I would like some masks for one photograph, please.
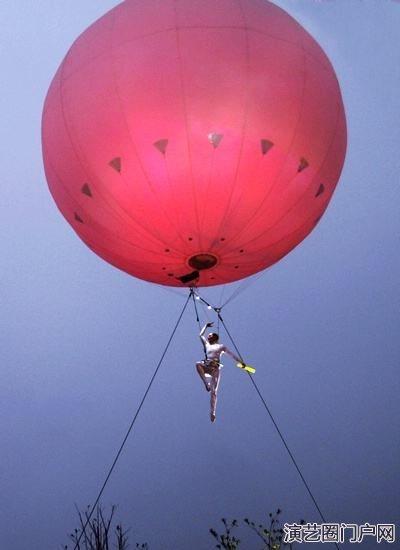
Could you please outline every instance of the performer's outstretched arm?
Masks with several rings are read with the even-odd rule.
[[[202,341],[204,345],[207,343],[206,337],[205,339],[204,334],[207,328],[213,326],[213,323],[207,322],[201,330],[199,336]]]
[[[225,346],[224,347],[224,352],[231,356],[237,362],[243,365],[244,365],[244,363],[241,358],[240,358],[234,354],[230,349]]]

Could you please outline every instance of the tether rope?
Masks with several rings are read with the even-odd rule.
[[[265,271],[263,271],[246,278],[245,280],[241,282],[238,286],[226,300],[222,303],[221,308],[224,307],[229,303],[237,298],[241,294],[257,281],[265,275]]]
[[[252,375],[247,373],[251,382],[263,404],[263,405],[269,416],[283,444],[309,495],[324,524],[327,522],[312,492],[310,487],[305,478],[302,472],[279,427],[266,402]],[[245,361],[236,344],[221,315],[221,308],[213,308],[218,317],[238,355],[245,365]],[[209,306],[210,304],[200,296],[196,294],[203,302]],[[340,550],[339,544],[335,543],[337,550]]]
[[[145,392],[122,442],[100,490],[87,518],[82,530],[74,546],[74,550],[77,550],[81,539],[86,530],[94,511],[101,497],[108,482],[120,456],[127,440],[131,432],[142,407],[153,383],[161,365],[170,345],[182,318],[190,299],[193,295],[193,290],[191,289],[183,308],[174,327],[162,354]]]
[[[201,329],[201,325],[198,310],[196,300],[197,302],[197,298],[194,293],[193,289],[191,289],[191,294],[193,301],[196,318],[199,328],[200,331]],[[207,359],[206,348],[204,344],[203,340],[202,340],[204,355],[205,360]]]

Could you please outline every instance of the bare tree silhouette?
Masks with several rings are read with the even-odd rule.
[[[283,512],[278,508],[275,513],[269,513],[268,526],[261,524],[257,524],[246,517],[242,523],[253,531],[263,543],[262,550],[281,550],[285,549],[292,550],[294,545],[291,543],[285,543],[283,539],[284,533],[278,516]],[[233,534],[240,526],[238,520],[234,519],[229,521],[222,517],[221,521],[224,527],[223,533],[219,533],[211,527],[210,532],[217,542],[215,548],[227,550],[237,550],[243,541]],[[304,524],[304,520],[300,520],[299,524]],[[248,548],[247,543],[245,548]]]
[[[113,549],[120,550],[126,550],[130,549],[128,537],[129,530],[125,530],[119,522],[115,524],[114,520],[116,505],[112,506],[109,513],[105,514],[102,507],[98,505],[94,514],[90,516],[91,507],[89,505],[83,513],[77,508],[80,526],[68,535],[73,546],[63,545],[62,550],[109,550]],[[270,513],[266,525],[256,523],[247,518],[240,522],[235,519],[229,521],[222,517],[223,530],[220,534],[214,527],[209,530],[211,535],[216,541],[216,548],[220,550],[236,550],[240,547],[250,548],[247,542],[242,544],[242,540],[237,537],[236,533],[239,528],[244,526],[254,532],[262,543],[261,550],[292,550],[294,545],[290,543],[285,543],[283,539],[283,531],[279,517],[282,511],[278,508],[274,513]],[[135,543],[135,550],[149,550],[148,543]],[[300,520],[299,524],[305,524],[304,520]]]
[[[125,530],[119,522],[114,527],[114,517],[116,509],[115,505],[111,506],[111,511],[106,515],[103,510],[102,506],[98,505],[95,512],[88,522],[91,508],[89,505],[83,513],[77,508],[78,515],[80,524],[80,528],[75,528],[73,532],[69,534],[69,538],[72,542],[74,546],[63,545],[64,550],[76,549],[77,550],[111,550],[112,547],[118,550],[128,550],[129,546],[128,535],[129,530]],[[148,543],[136,544],[135,549],[148,550]]]

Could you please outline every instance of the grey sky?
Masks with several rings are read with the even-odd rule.
[[[92,502],[141,397],[184,300],[181,295],[132,278],[104,263],[80,242],[58,212],[45,183],[41,157],[40,130],[41,109],[49,83],[70,44],[91,22],[118,3],[113,0],[54,2],[47,0],[4,0],[0,5],[1,44],[0,59],[2,76],[0,83],[2,173],[1,228],[1,406],[0,530],[1,550],[54,549],[66,541],[66,533],[76,525],[75,501],[80,507]],[[349,139],[347,159],[339,186],[321,223],[307,240],[227,306],[224,316],[244,356],[257,367],[257,381],[328,519],[340,522],[397,522],[399,505],[399,284],[400,4],[389,0],[275,0],[309,30],[331,58],[341,84],[347,116]],[[118,503],[120,519],[132,529],[132,540],[148,540],[151,550],[205,550],[213,546],[207,528],[217,525],[220,517],[250,517],[262,521],[266,512],[281,507],[287,520],[319,518],[246,376],[226,358],[222,378],[217,424],[209,424],[207,397],[192,366],[201,353],[193,310],[189,309],[104,496],[103,504]],[[203,293],[217,304],[222,289]],[[249,550],[259,547],[249,536]]]

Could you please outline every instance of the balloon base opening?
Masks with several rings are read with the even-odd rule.
[[[191,257],[188,262],[191,267],[197,270],[202,270],[209,269],[213,267],[217,264],[218,260],[214,255],[210,254],[198,254]]]

